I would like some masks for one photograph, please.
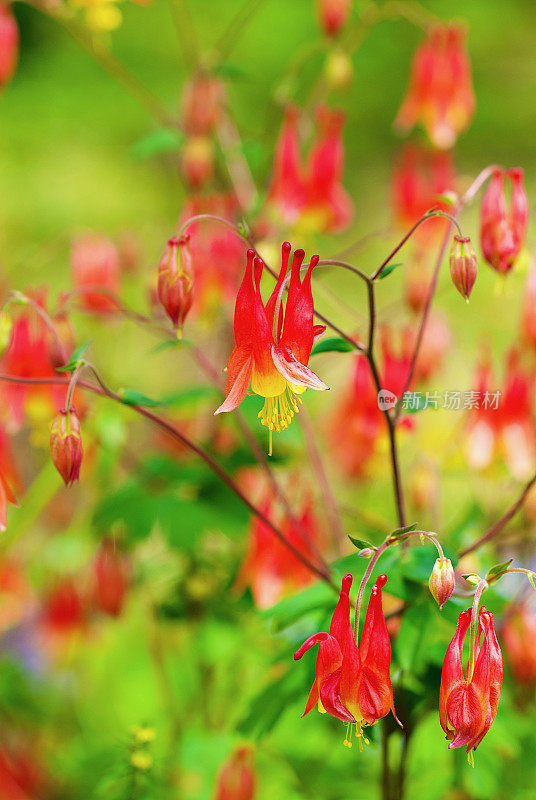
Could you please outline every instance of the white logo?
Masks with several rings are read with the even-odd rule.
[[[398,401],[398,397],[392,392],[386,389],[381,389],[378,393],[377,397],[378,407],[381,411],[387,411],[395,407]]]

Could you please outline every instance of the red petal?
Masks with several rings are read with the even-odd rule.
[[[214,413],[216,414],[233,411],[242,402],[246,395],[250,384],[253,365],[253,358],[250,351],[236,346],[229,359],[226,394],[226,399]]]

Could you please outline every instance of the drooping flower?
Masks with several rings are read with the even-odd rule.
[[[396,719],[390,675],[391,646],[382,607],[382,589],[388,580],[385,575],[380,575],[372,588],[359,647],[356,643],[350,621],[349,593],[353,577],[347,574],[343,579],[339,599],[332,618],[329,633],[319,632],[309,637],[293,656],[296,661],[317,644],[316,676],[308,698],[303,716],[307,715],[316,705],[322,713],[326,712],[347,724],[347,732],[344,744],[351,747],[351,736],[354,723],[360,749],[362,749],[363,727],[374,723],[392,711]]]
[[[272,431],[280,432],[288,427],[301,402],[300,396],[306,389],[325,390],[329,388],[307,366],[315,337],[323,333],[325,327],[312,325],[314,309],[311,286],[311,274],[319,259],[313,255],[302,282],[300,272],[305,256],[304,250],[295,250],[293,257],[285,314],[281,305],[275,321],[277,300],[283,291],[292,246],[286,241],[282,247],[282,265],[277,283],[266,305],[261,301],[260,284],[264,263],[253,251],[248,249],[246,271],[236,299],[234,327],[236,345],[228,361],[226,399],[215,413],[233,411],[243,401],[251,385],[252,392],[266,398],[259,416],[262,424],[269,429],[271,451]]]
[[[174,237],[169,240],[165,251],[160,261],[158,271],[158,295],[160,302],[181,336],[183,325],[192,305],[194,276],[188,235],[180,237]]]
[[[463,27],[454,23],[432,25],[426,33],[424,40],[417,49],[412,62],[408,89],[395,121],[395,126],[403,133],[408,133],[417,123],[421,123],[432,143],[440,149],[449,149],[454,145],[459,134],[468,127],[473,116],[475,103],[470,64],[465,42],[466,33]]]
[[[63,408],[53,422],[51,427],[50,442],[51,455],[54,465],[63,479],[66,486],[72,486],[74,482],[79,480],[79,474],[83,457],[83,448],[81,434],[80,423],[74,407],[71,406],[69,410]]]
[[[468,301],[477,276],[478,269],[476,255],[469,237],[454,236],[454,239],[450,254],[449,261],[450,271],[452,280],[459,293]]]
[[[311,147],[304,167],[301,159],[298,127],[299,111],[296,107],[291,106],[286,109],[283,127],[276,146],[271,183],[268,192],[268,208],[273,210],[279,223],[314,232],[335,232],[343,230],[350,224],[353,214],[353,204],[342,184],[344,164],[344,147],[342,137],[342,129],[345,117],[343,112],[322,106],[317,111],[316,135]]]
[[[321,27],[328,37],[335,37],[347,23],[350,16],[352,5],[352,0],[317,0],[318,11],[318,15]]]
[[[448,204],[439,198],[456,190],[457,179],[451,153],[432,150],[414,142],[404,145],[394,167],[391,180],[391,196],[395,220],[402,229],[407,230],[433,207],[448,212]],[[449,223],[444,218],[438,217],[423,224],[416,230],[413,239],[421,249],[429,246],[433,246],[437,238],[443,235]]]
[[[117,302],[114,298],[120,292],[120,278],[121,270],[119,256],[117,249],[113,242],[104,236],[96,234],[86,234],[76,239],[73,243],[71,251],[71,261],[74,286],[79,292],[82,305],[88,310],[99,313],[112,313],[117,310]]]
[[[532,475],[536,456],[536,435],[533,418],[534,389],[535,375],[521,365],[517,350],[511,350],[507,357],[506,372],[502,389],[497,391],[492,385],[492,372],[490,364],[486,361],[478,367],[475,388],[475,405],[469,412],[467,427],[467,436],[465,448],[467,461],[473,469],[482,470],[490,464],[497,453],[502,455],[511,474],[519,480],[524,480]]]
[[[94,588],[93,597],[96,607],[109,616],[116,617],[120,615],[123,609],[128,588],[130,572],[130,565],[126,556],[111,539],[105,539],[98,550],[93,566],[94,572]]]
[[[207,136],[212,133],[221,115],[224,97],[224,88],[220,79],[210,73],[198,72],[184,86],[181,99],[181,119],[183,127],[188,136]]]
[[[188,235],[192,266],[195,277],[195,296],[193,302],[192,312],[210,313],[219,308],[222,302],[236,297],[247,247],[243,239],[220,222],[208,220],[200,220],[188,225],[184,234]],[[180,226],[194,216],[201,214],[213,214],[234,223],[237,211],[236,203],[230,195],[215,194],[210,196],[194,195],[188,199],[183,207],[179,221]]]
[[[216,790],[214,800],[254,800],[256,792],[257,779],[254,764],[254,752],[252,746],[242,746],[236,748],[222,766],[219,771],[216,783]]]
[[[533,610],[525,603],[517,603],[508,609],[500,631],[509,667],[516,682],[528,688],[536,689],[536,617]]]
[[[513,267],[525,244],[528,224],[528,200],[524,185],[524,174],[521,168],[517,167],[507,170],[495,169],[482,200],[480,227],[480,236],[482,253],[489,264],[499,273],[508,273]],[[510,183],[511,194],[509,209],[505,195],[505,183],[508,179]]]
[[[18,59],[19,43],[19,33],[17,24],[10,4],[3,0],[0,3],[0,89],[4,87],[11,79],[15,71]]]
[[[453,568],[450,559],[442,557],[436,559],[434,566],[429,578],[429,588],[432,595],[438,604],[441,610],[454,591],[455,585],[455,577]]]
[[[466,672],[463,667],[462,657],[464,640],[471,622],[471,609],[461,612],[455,634],[446,652],[442,673],[439,704],[440,723],[449,741],[449,748],[466,747],[469,762],[473,765],[473,753],[489,729],[497,713],[503,676],[502,656],[493,625],[493,615],[482,606],[479,613],[472,658]]]
[[[249,585],[257,608],[263,609],[271,607],[291,591],[303,588],[311,583],[313,577],[310,571],[291,550],[278,540],[263,520],[256,516],[251,519],[248,541],[248,549],[235,583],[235,589],[240,591]],[[287,541],[312,562],[316,561],[315,552],[319,537],[318,524],[310,501],[306,501],[297,519],[298,527],[287,514],[280,523],[280,528]],[[269,519],[273,519],[274,510],[271,494],[260,505],[263,514]]]

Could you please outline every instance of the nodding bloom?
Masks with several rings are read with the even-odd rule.
[[[500,631],[507,659],[512,675],[517,683],[532,690],[536,689],[536,617],[533,609],[524,603],[518,604],[509,607]]]
[[[480,238],[482,252],[487,262],[498,272],[507,273],[512,269],[525,244],[528,224],[528,200],[524,185],[524,174],[521,168],[517,167],[506,170],[498,169],[494,171],[482,200],[480,227]],[[510,186],[510,207],[508,208],[505,193],[505,183],[508,179]]]
[[[448,211],[448,204],[438,200],[439,196],[455,191],[456,185],[456,174],[451,154],[426,148],[414,142],[404,146],[393,170],[391,182],[391,195],[395,219],[401,228],[408,229],[434,206],[443,211]],[[421,248],[429,245],[445,232],[448,222],[444,218],[438,217],[423,224],[415,231],[414,239]]]
[[[195,275],[195,296],[193,300],[192,313],[210,313],[220,308],[222,302],[235,298],[243,268],[246,246],[243,238],[218,221],[204,219],[192,223],[185,229],[185,235],[189,235],[189,243],[192,265]],[[193,195],[187,200],[180,215],[179,224],[184,224],[189,218],[201,214],[213,214],[234,223],[237,213],[236,201],[229,195],[223,194],[214,194],[209,196]]]
[[[2,424],[0,424],[0,531],[5,531],[7,526],[7,504],[17,505],[14,492],[22,489],[22,483],[18,471],[15,467],[10,440]]]
[[[8,346],[0,361],[0,370],[4,373],[15,377],[32,378],[52,378],[57,376],[50,352],[51,337],[46,325],[33,308],[25,307],[13,322]],[[65,401],[65,387],[56,386],[21,384],[3,384],[0,390],[0,401],[5,412],[9,429],[16,431],[22,426],[25,415],[40,421],[56,411]],[[46,305],[44,293],[34,294],[34,298],[44,309]]]
[[[429,578],[429,588],[432,595],[438,604],[441,610],[454,591],[455,585],[455,574],[450,559],[441,557],[436,559],[434,566]]]
[[[264,264],[252,249],[248,250],[245,275],[237,295],[234,320],[235,346],[227,365],[228,374],[225,400],[215,413],[234,411],[244,399],[251,385],[251,391],[265,398],[265,403],[259,415],[262,424],[269,429],[271,454],[272,431],[280,432],[288,427],[301,402],[300,396],[306,389],[325,390],[329,388],[307,366],[315,337],[323,334],[325,327],[312,325],[314,309],[311,286],[311,274],[319,259],[317,255],[312,257],[302,282],[300,272],[305,256],[304,250],[296,250],[293,255],[285,314],[281,304],[275,321],[277,302],[284,289],[291,248],[289,242],[282,244],[282,265],[276,285],[265,306],[259,289]]]
[[[501,391],[492,388],[492,372],[490,364],[486,361],[478,367],[475,388],[475,397],[479,398],[469,412],[467,438],[465,448],[467,461],[472,468],[479,470],[486,469],[498,452],[502,455],[510,472],[516,479],[525,480],[533,473],[534,461],[536,457],[536,437],[532,413],[534,396],[534,373],[523,368],[517,350],[512,350],[507,357],[506,373]]]
[[[318,11],[318,15],[321,27],[328,37],[335,37],[347,23],[350,16],[352,5],[352,0],[317,0]]]
[[[249,585],[257,608],[263,609],[271,607],[291,591],[301,589],[310,584],[314,577],[311,572],[297,557],[293,552],[275,537],[273,532],[264,521],[255,515],[251,520],[248,538],[248,549],[235,583],[235,589],[240,591]],[[287,541],[312,562],[317,562],[316,549],[319,537],[318,524],[310,501],[306,501],[296,519],[298,526],[287,514],[281,522],[280,527]],[[273,503],[270,496],[261,505],[262,512],[269,519],[273,519]]]
[[[19,41],[19,36],[18,27],[10,5],[5,2],[0,2],[0,89],[10,81],[15,71],[18,59]]]
[[[454,23],[431,26],[426,33],[424,41],[419,45],[412,62],[408,89],[395,121],[395,126],[403,133],[408,133],[417,123],[421,123],[432,143],[440,149],[449,149],[454,145],[459,134],[469,126],[474,113],[475,103],[470,63],[466,47],[466,33],[463,27]]]
[[[450,271],[452,280],[455,286],[464,299],[468,301],[477,276],[478,269],[476,255],[469,237],[454,236],[454,240],[451,249],[449,260]]]
[[[120,277],[121,271],[119,255],[115,244],[104,236],[97,234],[86,234],[76,239],[73,243],[71,250],[71,260],[73,283],[80,297],[81,303],[86,310],[101,313],[111,313],[117,311],[117,302],[114,296],[120,292]]]
[[[63,479],[66,486],[72,486],[74,482],[79,480],[79,474],[83,457],[83,448],[81,436],[80,422],[73,406],[68,410],[63,408],[52,423],[50,437],[50,444],[51,454],[54,465]]]
[[[206,136],[212,133],[221,115],[224,98],[224,88],[220,79],[209,73],[199,72],[192,77],[184,86],[181,101],[181,117],[184,130],[190,136]]]
[[[254,800],[256,792],[256,786],[257,782],[254,764],[254,750],[250,745],[236,748],[220,769],[217,779],[214,800]]]
[[[316,676],[308,698],[303,716],[307,714],[317,705],[320,712],[329,714],[347,724],[347,732],[344,744],[351,748],[352,729],[355,724],[360,751],[363,743],[363,727],[374,723],[392,711],[396,719],[390,675],[391,646],[382,607],[382,589],[388,580],[385,575],[380,575],[372,588],[359,648],[356,643],[350,621],[349,593],[353,577],[349,574],[343,577],[339,599],[332,618],[329,633],[319,632],[309,637],[293,656],[296,661],[317,644]]]
[[[469,763],[474,764],[472,751],[476,749],[489,729],[497,713],[503,676],[502,656],[493,625],[493,615],[482,606],[479,613],[473,652],[466,671],[462,661],[463,644],[471,622],[471,608],[460,613],[455,634],[446,652],[442,673],[439,703],[440,722],[449,742],[449,748],[466,747]]]
[[[109,616],[116,617],[120,615],[123,609],[129,583],[130,571],[130,565],[126,556],[111,539],[105,539],[100,546],[94,562],[94,602],[97,608]]]
[[[268,204],[274,209],[279,220],[285,224],[323,232],[335,232],[343,230],[350,224],[353,214],[353,203],[342,185],[344,162],[344,150],[342,132],[345,116],[343,112],[322,106],[318,109],[316,135],[304,167],[301,159],[298,126],[299,110],[291,105],[286,109],[283,127],[276,146],[272,180],[268,193]]]
[[[191,308],[193,299],[192,291],[194,280],[191,252],[189,242],[189,236],[185,235],[180,238],[174,237],[169,240],[165,251],[160,261],[158,271],[158,297],[163,307],[180,335],[186,318]]]

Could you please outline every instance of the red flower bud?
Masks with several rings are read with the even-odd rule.
[[[66,485],[70,485],[79,480],[79,474],[83,456],[83,451],[79,421],[75,410],[72,406],[68,413],[66,409],[62,409],[54,421],[51,428],[50,444],[53,463],[63,479]]]
[[[220,117],[224,96],[223,85],[219,79],[209,74],[197,74],[185,85],[181,101],[181,111],[183,127],[187,135],[202,136],[211,134]]]
[[[10,81],[14,73],[18,59],[19,39],[18,27],[10,6],[6,3],[0,2],[0,89]]]
[[[188,235],[179,238],[175,237],[170,239],[159,264],[158,279],[158,295],[160,302],[175,326],[178,330],[180,336],[184,322],[192,304],[193,270]]]
[[[199,189],[212,178],[214,166],[214,147],[211,139],[205,136],[196,136],[189,139],[185,144],[181,153],[181,172],[185,180],[191,188]]]
[[[318,0],[318,12],[320,24],[326,35],[334,38],[348,21],[351,12],[352,0]]]
[[[444,558],[437,558],[429,578],[429,590],[441,609],[453,593],[455,586],[455,577],[453,568],[450,559]]]
[[[454,236],[454,241],[451,249],[449,261],[451,275],[453,283],[462,296],[468,301],[477,276],[477,261],[475,252],[469,237]]]
[[[525,243],[528,221],[528,202],[523,180],[523,171],[520,167],[507,170],[497,169],[493,174],[482,201],[480,230],[481,246],[484,257],[497,272],[506,273],[512,269]],[[510,208],[508,209],[505,193],[505,179],[509,179],[511,184]]]
[[[215,800],[254,800],[256,792],[256,777],[253,762],[253,751],[251,747],[243,746],[235,750],[221,768],[217,780]]]
[[[130,569],[128,561],[124,554],[118,549],[115,542],[111,540],[105,540],[99,549],[94,564],[95,585],[94,600],[97,607],[106,614],[116,617],[120,615],[123,607],[128,586]]]

